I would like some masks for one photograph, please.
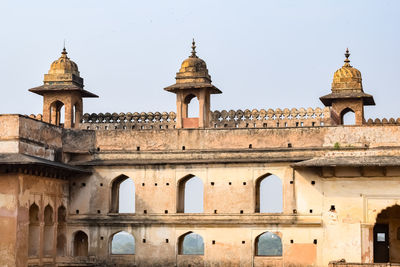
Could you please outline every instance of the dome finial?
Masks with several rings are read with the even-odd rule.
[[[346,48],[346,51],[344,55],[345,55],[346,59],[343,61],[345,62],[344,66],[350,66],[350,62],[349,57],[350,55],[349,50],[350,49]]]
[[[67,53],[68,54],[65,47],[65,40],[64,38],[63,49],[63,50],[61,54],[62,54],[62,57],[67,57]]]
[[[195,51],[196,47],[194,38],[193,37],[192,46],[192,50],[190,58],[198,58],[196,54],[196,49]]]

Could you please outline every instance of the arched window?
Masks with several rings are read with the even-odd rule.
[[[256,256],[282,256],[282,245],[281,238],[277,235],[273,233],[269,232],[264,232],[264,233],[258,236],[255,241],[255,248]]]
[[[195,118],[199,117],[199,102],[197,98],[194,94],[190,94],[186,96],[184,101],[186,112],[185,117],[190,118]]]
[[[280,178],[274,175],[268,174],[262,176],[256,180],[256,202],[255,213],[281,213],[283,209],[283,195],[282,182]]]
[[[43,238],[44,236],[43,249],[43,254],[46,256],[51,256],[53,253],[53,245],[54,229],[53,212],[53,208],[49,205],[47,205],[44,210],[44,233]]]
[[[73,249],[73,255],[76,256],[88,256],[88,236],[82,231],[77,231],[74,236]]]
[[[57,215],[58,228],[57,233],[57,242],[56,246],[57,250],[57,256],[66,256],[66,236],[65,238],[66,230],[66,209],[63,205],[58,208]]]
[[[181,255],[204,255],[204,242],[202,237],[198,234],[196,234],[192,232],[188,232],[180,237],[178,240],[178,253]]]
[[[178,188],[177,213],[203,213],[203,183],[201,179],[192,175],[188,175],[180,180],[178,183]]]
[[[120,175],[113,181],[112,185],[111,208],[111,212],[116,213],[135,213],[135,188],[134,181],[128,177],[124,175]]]
[[[131,254],[131,255],[135,254],[135,240],[134,236],[127,232],[123,231],[122,231],[113,235],[111,243],[111,254],[125,254],[123,255]]]
[[[40,241],[39,239],[40,235],[39,216],[39,207],[34,203],[30,206],[29,211],[29,224],[28,251],[28,255],[31,257],[37,257],[39,254]]]
[[[66,222],[66,209],[63,205],[58,208],[57,216],[57,220],[58,224],[65,224]]]
[[[352,109],[348,108],[345,108],[341,113],[341,120],[343,125],[355,125],[355,113]]]

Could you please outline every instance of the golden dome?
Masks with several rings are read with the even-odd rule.
[[[208,70],[205,61],[201,59],[196,55],[195,43],[193,39],[192,46],[192,51],[190,56],[182,62],[181,67],[176,77],[178,83],[190,83],[194,82],[207,83],[211,83],[211,78],[209,74],[208,75]]]
[[[350,90],[353,91],[362,91],[362,81],[361,72],[357,69],[351,66],[349,58],[350,54],[348,49],[346,49],[346,53],[345,54],[346,58],[344,61],[345,63],[341,68],[337,70],[334,74],[332,85],[332,91]]]
[[[73,74],[79,77],[79,72],[77,64],[68,58],[67,53],[65,47],[64,47],[60,58],[52,63],[49,71],[48,74]]]

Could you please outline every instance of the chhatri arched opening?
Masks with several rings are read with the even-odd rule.
[[[282,180],[275,175],[271,174],[265,174],[257,179],[255,185],[256,186],[255,191],[255,213],[281,213],[283,210],[283,193]]]
[[[73,256],[88,256],[88,237],[86,233],[82,231],[78,231],[74,234],[73,245]]]
[[[28,247],[28,253],[29,257],[38,257],[39,255],[40,239],[40,234],[39,213],[39,206],[34,203],[30,206],[29,211],[29,226]]]
[[[200,106],[198,98],[195,94],[191,93],[188,93],[184,98],[182,102],[181,114],[182,118],[182,124],[183,128],[198,128],[200,124],[199,125],[200,118],[199,120],[200,114]]]
[[[44,223],[43,244],[43,255],[46,256],[51,256],[53,253],[53,248],[54,230],[53,209],[49,204],[45,207],[44,212]]]
[[[185,97],[184,102],[185,107],[184,108],[186,111],[185,117],[188,118],[198,118],[199,116],[199,102],[197,97],[193,94],[189,94]]]
[[[395,263],[400,263],[400,241],[398,238],[398,230],[400,226],[400,205],[394,205],[383,210],[377,215],[376,222],[373,229],[374,259],[374,263],[384,263],[388,262]]]
[[[255,238],[255,255],[258,256],[282,256],[282,244],[281,239],[278,235],[271,232],[265,232]]]
[[[65,116],[65,112],[64,103],[58,100],[56,101],[55,101],[51,104],[50,105],[50,113],[49,111],[50,117],[50,123],[53,124],[60,126],[59,125],[63,124]]]
[[[134,181],[125,175],[120,175],[112,181],[111,190],[111,207],[110,212],[115,213],[135,213],[135,186]]]
[[[340,116],[342,124],[343,125],[355,125],[355,112],[350,108],[346,108],[341,112]]]
[[[135,253],[135,239],[133,235],[125,231],[121,231],[114,234],[111,239],[110,250],[111,254],[118,255],[134,255]]]
[[[204,241],[201,235],[192,232],[188,232],[179,237],[178,242],[178,254],[181,255],[204,255]]]
[[[82,107],[81,103],[77,102],[72,107],[72,127],[76,127],[77,123],[79,123],[82,117]]]
[[[204,198],[204,194],[203,183],[201,179],[191,174],[184,177],[178,181],[178,188],[177,211],[179,213],[203,213],[204,209],[203,206]]]

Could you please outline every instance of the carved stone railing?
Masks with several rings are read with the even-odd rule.
[[[234,111],[234,110],[227,111],[225,110],[212,112],[211,119],[211,127],[216,128],[273,128],[296,127],[307,127],[331,125],[330,110],[328,107],[322,108],[324,109],[318,108],[313,109],[311,108],[306,109],[302,108],[298,109],[294,108],[290,109],[286,108],[282,110],[278,108],[274,110],[270,109],[267,110],[263,109],[259,110],[255,109],[251,110],[251,111],[247,109],[243,111],[241,110]]]
[[[395,118],[386,119],[388,118],[383,118],[382,120],[378,118],[374,119],[374,120],[370,118],[365,123],[368,125],[381,125],[385,124],[400,125],[400,118],[394,119]]]
[[[91,114],[85,113],[82,118],[80,126],[81,129],[99,130],[105,130],[128,129],[134,130],[153,129],[171,129],[175,128],[176,121],[176,114],[173,112],[153,112],[142,112],[140,113],[136,112],[132,113],[128,112],[129,113],[104,113],[106,114],[101,113],[97,114],[93,113]]]
[[[213,111],[210,115],[210,128],[273,128],[296,127],[307,127],[331,125],[330,110],[327,106],[324,108],[306,109],[302,108],[298,109],[275,109],[247,110]],[[130,129],[132,130],[155,129],[174,129],[176,124],[176,114],[173,112],[156,112],[140,113],[136,112],[134,113],[114,113],[84,114],[80,125],[80,129],[101,130]]]

